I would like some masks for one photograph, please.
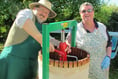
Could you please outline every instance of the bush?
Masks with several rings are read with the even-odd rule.
[[[111,15],[111,16],[108,21],[109,25],[108,25],[111,31],[113,31],[118,32],[118,8],[114,9],[114,10]]]

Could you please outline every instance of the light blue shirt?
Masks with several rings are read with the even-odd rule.
[[[25,22],[28,18],[32,19],[33,17],[33,13],[31,9],[24,9],[20,11],[19,11],[16,17],[15,21],[16,25],[20,28],[22,28]]]

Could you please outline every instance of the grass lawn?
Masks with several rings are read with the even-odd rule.
[[[108,79],[118,79],[118,69],[113,69],[115,70],[110,69],[110,78]]]
[[[116,58],[111,60],[110,73],[110,78],[108,79],[118,79],[118,63],[117,65],[118,60],[118,56],[117,54]],[[0,53],[3,48],[3,44],[0,43]]]
[[[118,79],[118,63],[117,65],[118,61],[118,53],[117,56],[113,59],[111,60],[110,73],[110,78],[108,79]]]

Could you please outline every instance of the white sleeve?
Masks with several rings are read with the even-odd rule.
[[[16,24],[19,28],[22,28],[25,22],[28,18],[32,19],[33,18],[33,14],[31,10],[29,9],[26,9],[22,10],[17,14],[15,22]]]
[[[50,42],[55,46],[59,46],[60,41],[51,36],[48,38],[50,38]]]

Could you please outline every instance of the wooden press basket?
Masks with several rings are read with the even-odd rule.
[[[88,75],[89,71],[88,72],[89,68],[89,64],[90,60],[89,53],[88,53],[85,51],[81,49],[74,47],[71,48],[72,52],[68,54],[67,59],[67,61],[61,61],[59,60],[60,56],[59,57],[58,53],[54,52],[55,53],[50,53],[49,66],[49,79],[66,79],[64,78],[71,79],[88,79]],[[42,77],[42,54],[40,54],[39,57],[39,62],[40,60],[39,67],[39,77],[40,77],[39,79],[43,78]],[[74,59],[73,57],[74,55]]]
[[[68,68],[72,67],[70,68],[74,67],[78,67],[84,65],[88,63],[90,59],[89,58],[89,54],[85,51],[81,49],[72,47],[71,50],[73,51],[67,55],[67,60],[69,61],[60,61],[59,59],[60,55],[59,57],[58,53],[54,52],[56,53],[50,53],[50,60],[49,61],[50,65],[64,68]]]

